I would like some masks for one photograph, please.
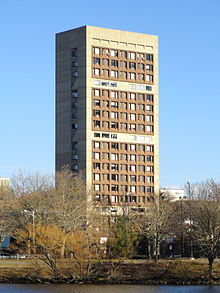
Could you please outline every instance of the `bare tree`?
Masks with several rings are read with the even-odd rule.
[[[199,246],[204,255],[207,257],[209,266],[209,278],[212,279],[213,275],[213,265],[215,258],[216,258],[220,248],[220,206],[219,202],[220,196],[220,192],[219,185],[212,180],[211,181],[207,181],[197,186],[193,201],[189,201],[186,206],[188,210],[191,220],[191,224],[189,228],[192,232],[190,234],[194,243]]]
[[[168,201],[164,199],[159,195],[155,195],[154,200],[149,205],[145,207],[144,211],[138,215],[134,213],[132,217],[133,219],[134,227],[143,235],[147,238],[148,242],[148,249],[149,259],[152,255],[156,263],[160,256],[160,245],[163,240],[167,237],[168,226],[169,222],[172,212],[171,207]],[[151,251],[151,247],[153,249],[153,253]]]
[[[36,171],[37,172],[28,173],[23,170],[19,170],[16,174],[13,175],[10,181],[10,186],[11,190],[15,197],[19,197],[25,194],[30,194],[34,192],[44,191],[48,191],[54,184],[54,182],[52,178],[52,176],[46,175],[41,175],[40,172]]]

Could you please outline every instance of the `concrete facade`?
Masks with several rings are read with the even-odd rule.
[[[124,201],[143,206],[159,189],[159,140],[158,117],[159,106],[158,97],[158,36],[87,26],[79,28],[57,34],[56,39],[56,170],[59,170],[62,166],[67,165],[75,172],[81,170],[85,172],[87,188],[92,191],[97,201],[112,205],[121,205]],[[104,97],[107,92],[108,98]],[[123,100],[124,95],[127,100]],[[142,98],[143,102],[138,101]],[[122,170],[126,166],[126,170]]]

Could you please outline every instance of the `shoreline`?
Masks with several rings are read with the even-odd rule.
[[[55,275],[48,267],[44,266],[39,261],[37,264],[30,260],[26,260],[24,261],[18,261],[0,262],[0,284],[6,283],[11,284],[63,284],[114,285],[178,285],[185,286],[200,285],[220,285],[220,262],[214,264],[213,277],[210,281],[208,277],[208,264],[201,260],[190,261],[178,260],[173,260],[169,261],[163,260],[156,263],[145,261],[134,260],[130,261],[125,260],[123,263],[111,270],[109,263],[105,263],[104,266],[99,263],[92,263],[92,270],[88,272],[84,271],[80,276],[75,263],[65,260],[67,262],[61,262],[58,270]]]

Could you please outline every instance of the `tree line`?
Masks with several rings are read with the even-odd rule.
[[[209,278],[213,277],[213,263],[219,255],[220,231],[220,185],[212,180],[191,186],[191,199],[174,201],[168,196],[161,194],[155,194],[154,199],[144,207],[122,207],[123,212],[114,217],[110,215],[105,225],[105,241],[100,241],[101,232],[94,228],[98,223],[102,223],[103,214],[95,209],[96,205],[93,200],[93,194],[87,192],[85,182],[82,175],[74,176],[66,167],[56,174],[56,178],[39,174],[26,174],[22,170],[11,179],[10,187],[0,189],[0,235],[2,240],[7,234],[16,238],[15,253],[24,253],[33,257],[38,268],[40,263],[44,264],[56,279],[62,274],[60,268],[61,264],[60,260],[68,259],[73,262],[71,273],[74,278],[84,278],[96,274],[103,274],[109,278],[113,276],[123,261],[128,258],[148,258],[157,262],[160,257],[206,257],[209,265]]]

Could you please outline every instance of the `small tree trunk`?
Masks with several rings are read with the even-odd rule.
[[[152,259],[151,250],[151,244],[149,240],[148,241],[147,247],[148,251],[148,259],[151,260]]]
[[[213,277],[213,266],[214,260],[211,256],[209,259],[208,257],[209,267],[209,272],[208,270],[209,279],[210,281]]]
[[[66,235],[63,240],[63,241],[60,251],[60,257],[63,258],[64,258],[65,254],[65,250],[66,246],[67,235]]]
[[[160,243],[161,242],[157,241],[156,250],[156,255],[157,261],[159,259],[160,255]]]
[[[157,241],[155,236],[153,247],[153,250],[154,260],[156,264],[158,260],[157,249]]]

